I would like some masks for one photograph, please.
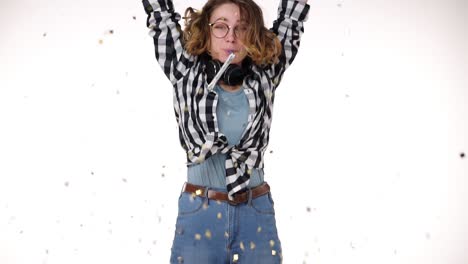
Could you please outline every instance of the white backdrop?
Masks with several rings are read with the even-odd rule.
[[[468,264],[468,180],[468,123],[467,63],[468,59],[467,2],[463,0],[388,0],[309,1],[311,8],[298,57],[287,73],[277,93],[270,145],[266,159],[266,178],[272,186],[285,263],[350,263],[369,264],[402,263]],[[176,122],[173,114],[171,88],[155,60],[152,41],[145,26],[145,15],[140,1],[61,1],[1,0],[0,12],[0,264],[45,263],[51,264],[98,263],[167,263],[174,230],[177,200],[185,175],[184,153],[178,142]],[[259,1],[264,10],[266,23],[270,25],[275,16],[278,0]],[[179,1],[174,4],[181,14],[188,5],[200,8],[204,1]]]

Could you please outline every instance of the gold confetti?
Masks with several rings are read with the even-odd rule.
[[[222,203],[221,201],[217,200],[216,199],[216,203],[219,205],[223,204]]]
[[[238,254],[234,254],[233,257],[233,261],[236,262],[238,261],[239,257],[239,255]]]
[[[225,238],[228,238],[229,236],[228,232],[225,232],[224,234]]]
[[[275,256],[276,255],[276,251],[274,250],[272,250],[272,255]]]
[[[275,244],[274,240],[270,240],[269,243],[270,243],[270,247],[274,247]]]
[[[201,235],[197,233],[196,235],[195,233],[195,239],[197,240],[201,240]]]
[[[243,243],[241,240],[240,245],[241,250],[243,250],[243,252],[245,248]]]
[[[251,175],[252,173],[252,169],[248,169],[247,172],[247,174]]]
[[[256,246],[254,242],[250,242],[250,249],[253,250],[254,250]]]
[[[257,229],[257,233],[260,233],[262,231],[262,227],[260,225]]]
[[[219,219],[223,218],[222,217],[222,216],[221,212],[218,212],[217,217]]]
[[[200,189],[199,189],[195,191],[195,195],[199,195],[198,196],[202,194],[202,190]]]
[[[208,237],[206,238],[211,239],[212,235],[210,230],[207,229],[205,232],[205,237]]]
[[[103,45],[101,44],[103,44],[103,40],[101,39],[99,39],[99,44]]]

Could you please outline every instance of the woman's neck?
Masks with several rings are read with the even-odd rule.
[[[233,86],[228,85],[222,82],[219,82],[220,87],[224,89],[226,91],[233,92],[238,91],[241,87],[241,85],[237,85]]]

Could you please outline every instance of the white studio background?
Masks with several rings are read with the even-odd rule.
[[[270,145],[266,158],[266,179],[271,183],[285,264],[307,263],[334,264],[351,263],[468,264],[468,157],[468,91],[468,57],[467,2],[463,0],[395,0],[309,1],[311,8],[298,57],[285,76],[277,94]],[[61,1],[1,0],[0,8],[0,264],[167,263],[174,230],[177,200],[185,175],[184,153],[179,145],[170,85],[155,60],[152,41],[145,26],[146,17],[140,1]],[[278,0],[259,1],[269,26],[275,17]],[[188,5],[200,8],[204,1],[179,1],[174,4],[181,14]]]

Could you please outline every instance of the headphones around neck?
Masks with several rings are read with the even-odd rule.
[[[238,85],[242,83],[246,75],[245,71],[244,71],[243,67],[235,64],[230,64],[227,68],[222,75],[220,79],[226,84],[232,86]],[[207,79],[208,83],[210,83],[216,75],[223,65],[224,64],[217,60],[209,60],[206,65],[206,69]]]

